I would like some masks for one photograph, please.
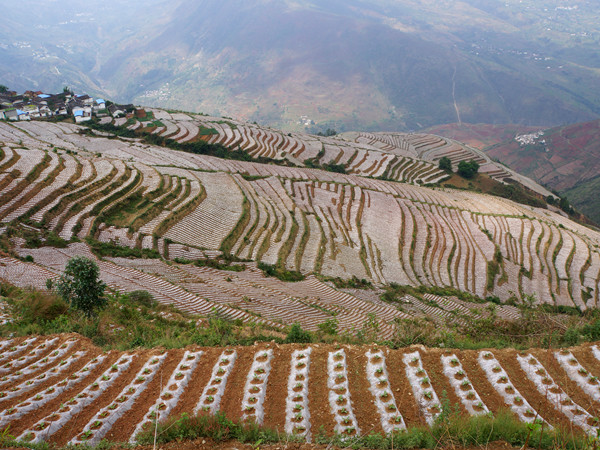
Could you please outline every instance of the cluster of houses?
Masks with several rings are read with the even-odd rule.
[[[36,92],[30,91],[20,94],[13,91],[7,91],[0,93],[0,120],[20,121],[58,116],[72,116],[75,122],[79,123],[91,120],[94,115],[99,117],[109,115],[116,117],[124,116],[133,109],[133,105],[117,105],[98,98],[94,99],[88,95],[76,95],[66,90],[59,94],[47,94],[40,91]]]

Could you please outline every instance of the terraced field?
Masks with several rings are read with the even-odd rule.
[[[33,122],[14,125],[0,123],[0,221],[6,224],[15,220],[34,230],[52,230],[65,240],[88,237],[129,247],[154,250],[167,259],[213,258],[222,252],[292,270],[348,278],[355,276],[379,283],[450,286],[484,297],[494,295],[503,300],[534,294],[538,301],[585,308],[597,306],[600,280],[600,234],[552,212],[469,192],[427,187],[313,169],[244,162],[174,151],[133,140],[81,135],[76,125]],[[339,320],[350,328],[380,306],[368,298],[354,308],[355,296],[320,294],[330,288],[310,276],[297,290],[261,276],[253,265],[245,272],[224,276],[217,271],[189,266],[167,266],[159,261],[148,263],[100,261],[104,279],[118,289],[130,290],[148,287],[162,301],[175,303],[184,310],[205,313],[216,306],[230,316],[246,320],[261,320],[278,327],[299,317],[312,329],[340,307],[347,311]],[[33,264],[6,258],[0,268],[0,277],[43,288],[46,279],[57,275],[70,255],[91,253],[85,244],[73,242],[68,249],[28,248],[16,241],[18,254],[35,258]],[[206,117],[187,120],[181,115],[164,118],[154,115],[165,124],[194,123]],[[379,319],[386,322],[405,313],[384,305]],[[302,142],[306,152],[311,140]],[[256,294],[249,287],[258,286]]]
[[[314,345],[308,346],[270,344],[231,348],[196,348],[103,353],[75,334],[0,341],[2,350],[0,372],[0,424],[20,439],[35,442],[48,441],[60,444],[96,443],[104,438],[115,441],[135,441],[136,434],[154,423],[184,412],[206,414],[220,410],[232,419],[252,421],[283,431],[305,436],[309,440],[318,430],[350,436],[381,432],[387,433],[418,425],[431,425],[440,411],[442,398],[455,405],[464,415],[493,414],[508,408],[523,422],[542,421],[553,427],[574,427],[592,435],[598,432],[600,351],[596,345],[560,350],[531,350],[520,354],[512,350],[456,351],[415,347],[400,351],[371,347]]]
[[[479,171],[499,181],[504,182],[510,179],[515,180],[532,190],[544,196],[551,195],[550,191],[528,178],[521,175],[509,168],[492,160],[482,151],[454,140],[435,135],[427,134],[383,133],[358,133],[353,132],[341,134],[343,138],[360,145],[371,146],[396,155],[409,156],[413,158],[437,163],[441,158],[446,157],[450,159],[455,170],[459,162],[474,160],[480,165]]]
[[[232,149],[243,149],[256,158],[262,157],[280,160],[286,159],[299,164],[308,159],[312,160],[316,164],[334,163],[344,166],[347,173],[376,177],[383,177],[394,180],[425,184],[438,182],[446,177],[445,173],[437,169],[437,165],[418,158],[407,155],[396,156],[371,145],[365,145],[338,138],[331,138],[295,133],[284,133],[280,131],[234,120],[213,117],[182,114],[172,114],[159,110],[152,110],[153,115],[158,120],[154,122],[136,122],[127,127],[132,130],[146,129],[159,136],[175,140],[180,143],[193,142],[202,140],[213,144],[218,143]]]

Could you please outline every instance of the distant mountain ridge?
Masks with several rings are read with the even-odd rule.
[[[199,111],[218,116],[230,116],[290,130],[303,130],[306,123],[343,130],[414,130],[441,123],[460,122],[513,123],[546,127],[595,119],[600,115],[600,101],[595,94],[600,88],[599,24],[591,19],[598,16],[599,6],[595,2],[534,2],[470,0],[451,2],[403,0],[333,1],[326,2],[261,0],[256,2],[203,0],[128,2],[128,8],[113,4],[62,2],[58,15],[55,4],[36,0],[11,2],[0,38],[0,81],[17,90],[29,88],[34,80],[42,90],[57,91],[66,83],[81,91],[102,94],[117,101]]]

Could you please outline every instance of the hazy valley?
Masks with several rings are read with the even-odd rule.
[[[241,1],[128,2],[125,9],[118,3],[102,5],[63,2],[62,10],[45,1],[10,2],[7,27],[3,27],[0,77],[17,91],[35,87],[54,92],[66,85],[123,102],[132,102],[231,117],[301,131],[307,122],[339,130],[406,130],[459,121],[470,123],[514,123],[547,127],[594,119],[600,113],[598,40],[597,5],[593,2],[511,1],[501,4],[477,0],[450,2],[378,1],[316,4],[306,1],[264,1],[251,5]],[[27,23],[27,38],[19,38],[18,29]]]

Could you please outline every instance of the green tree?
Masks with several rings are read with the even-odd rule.
[[[93,315],[95,310],[103,308],[106,304],[107,300],[104,296],[106,285],[99,278],[99,269],[96,263],[88,258],[83,256],[77,256],[70,259],[67,264],[64,272],[56,284],[56,291],[71,307],[82,311],[85,315],[89,317]]]
[[[444,156],[439,160],[439,164],[438,166],[440,170],[449,171],[447,172],[452,172],[452,163],[450,159],[450,158]]]
[[[469,179],[473,178],[477,173],[480,166],[476,161],[470,160],[469,162],[465,161],[459,162],[457,172],[462,177]]]
[[[0,85],[0,93],[6,93],[8,91],[8,87],[4,85]]]
[[[559,206],[562,210],[568,214],[573,215],[575,211],[574,210],[570,204],[568,199],[565,197],[561,197],[559,202]]]

